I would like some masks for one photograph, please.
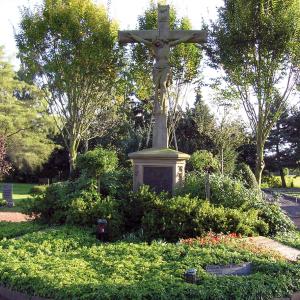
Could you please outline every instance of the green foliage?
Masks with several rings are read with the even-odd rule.
[[[276,297],[281,297],[300,289],[300,276],[298,264],[290,264],[272,253],[259,251],[250,247],[243,247],[243,242],[239,240],[215,245],[188,245],[180,243],[174,244],[154,242],[150,244],[121,242],[104,244],[97,241],[90,231],[65,226],[44,231],[28,234],[20,238],[0,241],[0,280],[2,284],[16,290],[31,295],[54,299],[143,299],[191,299],[240,300],[272,299]],[[206,273],[205,266],[212,264],[222,264],[241,263],[246,261],[253,263],[253,273],[248,276],[216,276]],[[185,282],[183,275],[185,271],[192,267],[196,267],[199,280],[198,284],[193,285]]]
[[[0,199],[0,207],[5,206],[6,206],[6,201],[4,199]]]
[[[111,150],[104,149],[100,147],[95,148],[95,149],[79,155],[76,161],[76,167],[79,173],[83,174],[90,178],[95,178],[109,172],[114,171],[118,163],[118,159],[115,151]]]
[[[262,182],[264,185],[264,187],[269,188],[278,188],[282,187],[282,183],[280,177],[276,176],[265,176],[262,178]]]
[[[32,196],[37,196],[43,194],[46,190],[48,186],[49,185],[36,185],[32,187],[29,192]]]
[[[46,225],[39,223],[35,221],[29,221],[25,222],[21,222],[17,223],[11,222],[0,222],[0,240],[6,238],[13,238],[21,236],[25,234],[34,232],[39,231],[46,228]]]
[[[104,218],[108,220],[109,228],[109,237],[111,240],[120,237],[121,233],[120,229],[123,221],[122,216],[119,211],[120,202],[109,196],[103,196],[98,193],[96,183],[94,180],[86,178],[82,176],[75,181],[68,181],[61,183],[55,183],[48,186],[44,192],[40,192],[35,194],[33,199],[28,199],[24,211],[30,214],[34,214],[42,221],[51,224],[73,224],[85,226],[91,226],[96,224],[97,219]]]
[[[137,193],[132,195],[131,201],[128,205],[129,211],[132,215],[130,221],[133,229],[142,228],[143,232],[143,237],[150,240],[161,238],[171,241],[176,241],[180,238],[194,237],[202,235],[209,231],[218,232],[233,232],[245,235],[253,235],[258,233],[265,235],[268,233],[268,225],[258,218],[258,211],[254,209],[249,209],[246,211],[236,209],[226,208],[222,206],[217,207],[207,201],[201,200],[197,198],[193,198],[187,195],[168,198],[166,194],[157,195],[151,192],[148,187],[142,187]]]
[[[242,163],[238,165],[235,171],[235,175],[237,178],[242,180],[246,188],[247,187],[249,189],[258,189],[258,185],[254,174],[251,169],[247,164],[243,163]]]
[[[295,230],[295,231],[286,232],[280,233],[275,236],[275,239],[282,243],[292,247],[296,248],[300,250],[300,232]]]
[[[260,187],[263,168],[263,159],[265,142],[272,128],[280,116],[288,102],[288,98],[291,93],[285,93],[296,89],[296,84],[300,69],[294,66],[299,66],[300,52],[300,8],[298,0],[228,0],[223,7],[219,9],[217,21],[213,25],[208,53],[214,66],[223,69],[226,75],[225,79],[228,84],[228,88],[234,90],[235,98],[240,99],[246,111],[251,127],[255,134],[257,150],[256,170],[255,174]]]
[[[258,216],[268,224],[269,230],[269,234],[271,235],[275,235],[278,233],[287,232],[291,231],[295,229],[295,226],[293,222],[283,211],[278,204],[274,203],[262,202],[254,206],[257,208],[259,212]]]
[[[193,170],[200,172],[213,172],[219,170],[220,166],[219,161],[214,157],[212,153],[206,150],[198,150],[192,154],[188,162],[190,164],[191,164]]]
[[[56,124],[62,135],[70,156],[70,166],[73,171],[79,143],[101,135],[111,126],[116,103],[113,99],[113,87],[117,73],[119,53],[115,43],[117,36],[117,26],[109,17],[105,7],[97,5],[91,0],[82,1],[78,0],[63,1],[59,0],[44,0],[42,4],[33,10],[23,8],[20,26],[16,36],[16,40],[19,51],[19,56],[24,67],[24,75],[45,90],[50,110],[56,119]]]
[[[247,189],[244,185],[242,181],[218,174],[212,174],[209,178],[211,195],[210,202],[216,205],[221,205],[225,207],[231,208],[246,209],[252,207],[252,205],[260,201],[261,197],[260,192],[256,190]],[[193,197],[205,198],[205,175],[200,173],[192,172],[187,174],[184,186],[177,191],[181,195],[189,194]]]
[[[28,84],[21,80],[13,70],[13,66],[4,57],[3,47],[0,47],[0,135],[5,139],[7,155],[15,170],[23,172],[28,174],[33,172],[45,162],[54,148],[53,142],[48,139],[48,135],[54,131],[54,119],[48,115],[47,108],[45,104],[45,100],[40,90],[35,86]]]

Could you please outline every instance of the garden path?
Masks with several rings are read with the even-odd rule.
[[[295,224],[298,230],[300,230],[300,199],[290,196],[284,194],[280,194],[280,196],[278,200],[279,202],[280,207],[285,211]],[[266,196],[270,201],[274,200],[274,195],[272,190],[267,190],[269,191],[264,191],[264,192]]]
[[[0,212],[0,222],[2,221],[17,222],[21,222],[30,220],[33,219],[29,216],[28,215],[17,212]]]

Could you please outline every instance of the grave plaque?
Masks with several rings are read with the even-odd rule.
[[[173,168],[171,167],[146,166],[145,167],[144,165],[144,170],[143,174],[144,182],[145,185],[148,185],[152,188],[158,193],[163,191],[172,192],[173,182]]]
[[[252,268],[252,263],[248,262],[240,264],[218,265],[210,265],[206,266],[206,270],[207,272],[218,276],[229,275],[234,275],[243,276],[251,274]]]
[[[4,184],[3,187],[3,199],[6,200],[8,208],[9,207],[13,207],[14,205],[14,203],[12,197],[12,184]]]

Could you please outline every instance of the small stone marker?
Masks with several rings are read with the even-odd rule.
[[[14,205],[14,203],[12,197],[12,184],[6,183],[3,186],[3,190],[2,192],[4,201],[5,199],[7,203],[8,208],[9,207],[13,207]]]
[[[247,262],[245,263],[239,264],[219,265],[210,265],[206,266],[206,270],[207,272],[218,276],[229,275],[234,275],[243,276],[251,274],[252,268],[252,264],[251,262]]]

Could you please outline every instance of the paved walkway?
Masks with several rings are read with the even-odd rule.
[[[298,229],[300,230],[300,200],[297,200],[297,202],[295,197],[294,197],[282,194],[281,193],[279,200],[279,204],[281,208],[285,211],[295,224]],[[265,193],[267,197],[271,202],[273,198],[273,197],[272,193],[269,191],[265,191]]]
[[[28,220],[32,219],[27,215],[17,212],[0,212],[0,221],[18,222],[28,221]]]
[[[254,237],[248,238],[249,242],[263,248],[270,250],[275,251],[279,253],[288,260],[291,261],[297,261],[300,257],[300,250],[287,246],[281,243],[269,238],[261,236],[257,236],[259,237]]]

